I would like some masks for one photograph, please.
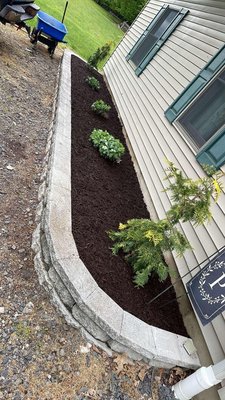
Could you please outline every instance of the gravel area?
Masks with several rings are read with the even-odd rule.
[[[152,400],[173,400],[170,385],[185,375],[184,371],[180,369],[169,371],[153,368],[141,362],[132,362],[124,355],[114,354],[112,358],[82,338],[79,332],[67,325],[52,306],[44,289],[39,285],[33,265],[33,255],[31,249],[31,238],[35,225],[35,210],[38,202],[37,195],[48,130],[52,114],[52,103],[62,51],[58,47],[52,60],[48,55],[46,47],[39,45],[35,51],[25,34],[12,27],[0,25],[0,68],[1,72],[0,89],[0,224],[0,399],[26,400],[80,400],[84,399],[125,400],[147,399]]]

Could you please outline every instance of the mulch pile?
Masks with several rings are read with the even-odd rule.
[[[115,108],[102,76],[96,72],[89,71],[86,64],[80,59],[73,55],[72,60],[72,213],[73,233],[78,249],[81,258],[100,287],[116,302],[124,309],[147,323],[178,334],[187,335],[178,307],[174,290],[170,289],[156,302],[149,304],[151,299],[170,285],[170,279],[161,284],[157,278],[152,277],[147,285],[143,288],[137,289],[132,281],[133,277],[132,269],[124,260],[123,256],[113,256],[111,251],[112,243],[106,232],[112,229],[117,229],[120,222],[124,223],[130,218],[149,218],[133,165],[127,148],[120,164],[112,163],[100,157],[98,152],[91,144],[89,140],[90,134],[94,128],[107,130],[121,141],[126,146],[120,122]],[[91,104],[100,98],[112,106],[108,119],[95,115],[91,108]],[[101,88],[99,92],[92,90],[85,81],[86,77],[95,75],[101,83]],[[162,306],[169,301],[168,305]]]

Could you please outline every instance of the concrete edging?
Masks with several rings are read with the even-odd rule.
[[[80,329],[89,341],[93,342],[111,354],[113,350],[120,352],[125,352],[132,358],[138,360],[143,359],[152,365],[164,367],[171,367],[178,365],[183,367],[197,369],[200,365],[197,354],[189,356],[183,346],[187,338],[149,325],[125,311],[110,298],[106,293],[101,290],[83,263],[80,258],[72,235],[71,224],[71,169],[70,165],[71,151],[71,58],[72,52],[65,51],[60,71],[58,88],[55,97],[53,120],[50,129],[46,150],[46,154],[39,192],[39,204],[36,217],[37,227],[33,235],[32,247],[35,253],[34,262],[38,275],[40,283],[45,286],[58,310],[63,314],[67,322],[75,327]]]

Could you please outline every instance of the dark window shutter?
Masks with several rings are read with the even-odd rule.
[[[211,138],[201,149],[198,153],[196,157],[197,161],[201,164],[213,165],[216,169],[220,168],[224,163],[225,165],[225,127],[222,131]]]

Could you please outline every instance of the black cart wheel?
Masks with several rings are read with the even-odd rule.
[[[56,47],[58,43],[59,42],[52,42],[48,47],[48,51],[50,55],[51,59],[53,57]]]
[[[30,41],[32,44],[36,44],[38,40],[39,34],[40,36],[41,31],[35,28],[33,28],[33,29],[30,36]]]

